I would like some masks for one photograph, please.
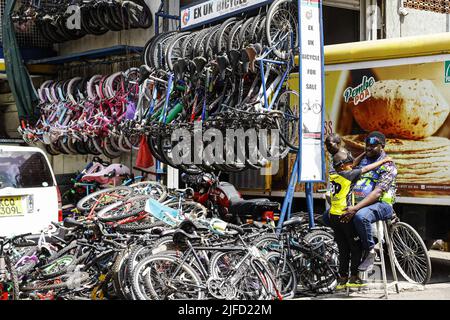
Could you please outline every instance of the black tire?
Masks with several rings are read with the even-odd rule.
[[[291,31],[293,31],[294,35],[294,48],[296,48],[298,44],[297,23],[298,17],[297,1],[291,0],[275,0],[270,7],[267,14],[266,23],[266,35],[269,46],[274,47],[273,51],[277,57],[284,60],[288,58],[288,51],[291,49],[290,46],[291,39],[289,35],[285,35]],[[278,41],[285,37],[281,43]]]
[[[186,295],[194,293],[188,297],[191,299],[201,300],[205,297],[204,292],[201,288],[202,282],[200,277],[195,270],[195,269],[187,264],[183,263],[178,259],[170,255],[158,254],[156,255],[150,256],[144,259],[134,268],[133,273],[132,282],[133,290],[136,294],[136,298],[139,300],[154,300],[169,299],[171,296],[161,296],[159,291],[157,291],[151,280],[152,276],[151,274],[145,277],[145,283],[141,284],[140,274],[145,270],[146,266],[150,264],[155,264],[161,261],[167,269],[169,264],[174,266],[169,269],[175,271],[179,266],[181,272],[177,273],[183,278],[179,279],[177,284],[172,287],[180,291],[182,285],[187,286],[187,290],[179,292],[181,296],[177,296],[177,298],[186,299]],[[141,285],[146,286],[146,292],[141,291]],[[154,275],[160,277],[164,274],[159,272]],[[164,285],[160,280],[157,283]],[[171,278],[172,277],[177,275],[170,274]],[[197,291],[192,291],[194,287]]]
[[[95,198],[100,195],[110,193],[115,193],[119,191],[123,193],[124,193],[124,195],[116,200],[114,201],[125,200],[133,196],[133,189],[130,188],[125,186],[119,186],[117,187],[109,188],[100,190],[90,194],[89,195],[82,198],[77,204],[77,209],[83,212],[90,210],[91,208],[89,201]],[[104,207],[108,205],[112,202],[101,205],[97,205],[96,210],[97,211],[101,210]]]
[[[142,195],[138,195],[130,198],[125,201],[120,201],[105,207],[97,212],[97,216],[100,221],[105,222],[109,222],[116,221],[139,215],[140,213],[144,211],[145,205],[147,200],[151,198],[150,196]]]
[[[252,241],[252,242],[262,253],[267,254],[274,251],[279,253],[281,249],[280,245],[280,241],[278,237],[274,234],[265,234]]]
[[[264,257],[268,262],[275,280],[278,289],[282,295],[284,299],[291,299],[295,297],[297,286],[296,272],[294,267],[286,257],[280,253],[276,252],[270,252]]]
[[[431,263],[427,248],[422,239],[415,229],[409,225],[403,222],[395,222],[389,228],[389,235],[392,242],[394,254],[394,263],[397,269],[406,280],[411,283],[416,283],[424,285],[430,281],[432,270]]]
[[[5,258],[6,266],[6,273],[2,276],[8,278],[9,276],[9,284],[12,288],[12,292],[8,295],[8,299],[13,300],[19,300],[19,292],[20,294],[19,286],[19,282],[17,272],[13,264],[7,255]]]
[[[119,225],[116,228],[117,231],[124,232],[130,232],[141,231],[151,229],[155,227],[160,227],[162,226],[160,221],[154,222],[148,221],[142,222],[139,221],[135,222]]]

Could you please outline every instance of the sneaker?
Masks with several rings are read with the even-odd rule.
[[[364,261],[358,266],[358,270],[362,272],[368,271],[369,268],[370,270],[373,266],[376,254],[374,249],[371,249],[367,254],[365,257]]]
[[[338,280],[337,286],[335,287],[335,291],[338,291],[346,289],[347,281],[348,281],[348,277],[339,277]]]
[[[367,286],[367,282],[359,278],[359,276],[351,276],[347,284],[346,283],[346,287],[353,288],[359,288]]]

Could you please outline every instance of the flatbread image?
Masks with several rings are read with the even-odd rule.
[[[441,148],[446,148],[450,147],[450,140],[446,138],[442,137],[437,137],[433,136],[420,140],[410,140],[391,138],[387,138],[386,141],[385,151],[389,154],[392,153],[415,152],[420,151],[429,151],[435,150]],[[350,149],[354,149],[363,151],[365,146],[364,140],[367,134],[362,134],[358,135],[351,135],[343,136],[342,139],[344,142],[346,147]]]
[[[410,184],[446,184],[450,183],[450,140],[446,138],[433,136],[420,140],[412,140],[392,138],[387,138],[386,141],[385,151],[393,160],[397,168],[397,183]],[[364,140],[367,134],[351,135],[341,137],[347,147],[355,156],[364,151]],[[414,193],[414,190],[407,191]]]
[[[389,156],[393,158],[397,166],[403,166],[405,167],[413,165],[417,167],[437,166],[447,168],[445,167],[450,167],[450,156],[419,158],[404,159],[397,157],[400,155],[396,154],[390,154]]]
[[[430,161],[442,161],[443,158],[448,159],[450,159],[450,147],[446,147],[442,148],[438,148],[433,150],[418,151],[414,152],[409,152],[397,153],[394,155],[396,159],[396,160],[421,159],[430,159]]]
[[[368,132],[377,130],[382,131],[387,137],[417,140],[432,136],[442,125],[448,116],[450,111],[450,105],[431,80],[421,79],[415,80],[384,80],[375,82],[370,88],[371,96],[370,98],[356,105],[352,104],[347,104],[352,108],[353,116],[361,128]]]

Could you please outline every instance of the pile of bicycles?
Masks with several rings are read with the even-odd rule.
[[[58,43],[81,38],[87,35],[102,35],[109,31],[118,31],[139,28],[150,28],[153,22],[153,17],[151,12],[145,1],[141,0],[120,1],[116,0],[76,1],[48,1],[44,2],[32,0],[22,1],[21,6],[16,10],[12,18],[15,25],[18,30],[24,30],[30,28],[31,25],[36,25],[41,35],[51,43]]]
[[[201,204],[192,201],[190,190],[169,190],[157,182],[145,181],[134,184],[101,190],[84,197],[77,205],[82,214],[74,218],[66,218],[63,223],[54,223],[40,234],[0,238],[0,283],[0,296],[4,299],[131,299],[135,300],[172,299],[290,299],[301,291],[316,292],[332,292],[336,283],[336,249],[331,235],[324,230],[311,231],[303,218],[295,217],[283,223],[283,233],[277,235],[272,223],[249,223],[238,226],[211,216]]]
[[[134,148],[139,148],[141,137],[145,134],[151,152],[160,161],[186,172],[194,174],[215,171],[236,171],[266,167],[270,161],[284,158],[289,152],[298,150],[298,127],[299,119],[298,94],[286,87],[286,81],[294,67],[295,44],[298,40],[295,18],[296,8],[294,1],[276,0],[266,12],[246,19],[231,18],[219,25],[192,32],[169,32],[155,36],[146,44],[143,56],[146,65],[108,76],[96,75],[89,79],[76,78],[64,81],[48,81],[40,87],[40,118],[37,124],[24,126],[20,130],[27,143],[43,142],[51,154],[103,154],[111,159]]]

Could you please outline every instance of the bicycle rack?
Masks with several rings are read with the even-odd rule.
[[[168,19],[179,21],[180,21],[180,17],[178,16],[171,15],[167,13],[166,14],[164,10],[165,4],[165,0],[161,0],[160,5],[157,12],[155,14],[155,35],[157,35],[160,33],[159,26],[159,22],[161,17],[163,20]],[[159,160],[155,159],[156,161],[155,167],[156,175],[156,181],[160,182],[161,178],[161,175],[163,175],[166,173]]]
[[[160,5],[157,12],[155,14],[155,35],[158,35],[159,33],[159,19],[162,18],[163,20],[168,19],[179,21],[180,21],[180,17],[178,16],[171,15],[165,12],[164,10],[165,0],[161,0]]]

